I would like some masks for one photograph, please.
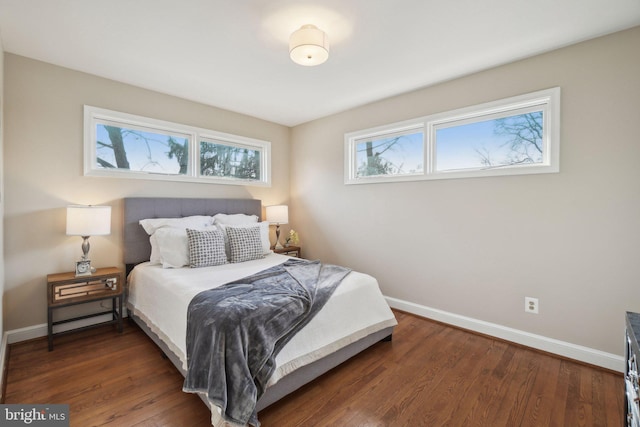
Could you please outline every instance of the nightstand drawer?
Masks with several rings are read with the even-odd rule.
[[[117,296],[123,294],[123,276],[122,271],[116,268],[100,268],[93,274],[89,276],[76,276],[73,272],[53,274],[47,275],[48,291],[48,302],[49,306],[78,303],[82,302],[108,298]]]
[[[67,303],[72,301],[81,300],[87,297],[92,297],[101,295],[108,296],[111,294],[119,294],[121,291],[121,284],[117,277],[109,277],[111,278],[92,279],[66,284],[52,285],[51,299],[50,304],[56,304]]]

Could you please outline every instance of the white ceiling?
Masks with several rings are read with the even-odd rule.
[[[0,0],[0,35],[5,51],[291,126],[391,96],[640,24],[640,0],[202,0]],[[329,61],[317,67],[302,67],[288,58],[288,36],[303,24],[313,24],[327,32],[331,45]]]

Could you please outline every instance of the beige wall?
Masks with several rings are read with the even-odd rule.
[[[640,166],[639,120],[640,116],[640,27],[357,108],[292,129],[291,176],[291,218],[299,232],[306,256],[346,265],[377,276],[385,295],[440,310],[616,354],[621,355],[625,310],[640,311]],[[344,186],[343,181],[344,133],[557,86],[562,89],[561,126],[561,173],[555,174]],[[524,296],[540,298],[540,315],[524,313]]]
[[[5,120],[4,113],[4,52],[1,38],[0,41],[0,222],[3,222],[5,196],[4,187],[3,170],[4,172],[3,162],[4,142],[3,144],[4,124]],[[4,232],[4,227],[0,227],[0,343],[5,331],[3,319],[3,302],[5,277],[3,240]],[[2,351],[0,348],[0,354]],[[2,363],[0,360],[0,366]]]
[[[638,245],[640,238],[640,171],[635,162],[640,156],[637,127],[640,117],[640,56],[640,27],[368,105],[290,129],[279,125],[12,55],[4,55],[4,188],[4,307],[4,326],[7,331],[46,322],[45,274],[69,270],[79,254],[80,238],[64,236],[65,206],[73,202],[113,205],[112,235],[92,238],[92,259],[97,266],[121,265],[121,198],[128,196],[257,197],[266,205],[290,201],[291,226],[299,230],[305,256],[343,264],[377,276],[386,296],[620,355],[624,310],[640,311]],[[562,87],[561,173],[557,174],[347,186],[343,184],[344,133],[556,86]],[[267,188],[82,177],[82,106],[86,104],[272,141],[273,187]],[[540,315],[524,313],[524,296],[540,298]]]
[[[248,197],[262,199],[264,205],[287,202],[289,195],[289,176],[290,128],[227,111],[203,105],[10,54],[5,54],[5,154],[4,173],[6,196],[4,223],[5,265],[4,322],[7,330],[46,323],[46,274],[54,272],[69,271],[80,254],[81,238],[65,235],[65,207],[69,204],[112,204],[112,235],[91,237],[91,257],[93,264],[98,266],[121,265],[121,198],[128,196],[228,197],[235,198]],[[270,141],[272,145],[272,188],[89,177],[83,177],[83,108],[84,104]]]

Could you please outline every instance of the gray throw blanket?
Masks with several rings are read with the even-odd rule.
[[[206,393],[209,401],[219,406],[225,420],[241,424],[261,425],[257,419],[256,402],[264,392],[268,381],[275,369],[275,358],[284,345],[318,313],[342,280],[351,271],[343,267],[296,259],[292,259],[251,276],[198,294],[191,300],[188,311],[186,347],[187,351],[187,373],[183,387],[183,391]]]

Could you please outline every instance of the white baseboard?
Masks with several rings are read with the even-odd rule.
[[[8,344],[24,341],[31,339],[43,337],[48,335],[47,324],[45,323],[28,327],[12,330],[5,332]],[[54,326],[54,332],[62,332],[73,329],[109,321],[112,319],[111,313],[102,315]]]
[[[561,356],[620,372],[624,372],[624,358],[617,355],[535,334],[464,316],[390,297],[385,297],[390,307],[455,326],[502,339]],[[39,337],[47,336],[47,323],[5,332],[0,349],[0,372],[2,372],[7,345]],[[56,332],[73,329],[91,324],[109,321],[112,315],[107,314],[102,316],[61,325],[56,328]]]
[[[425,306],[390,297],[385,297],[390,307],[427,318],[476,332],[492,336],[540,350],[616,371],[624,372],[625,359],[621,356],[531,333],[503,326]]]

